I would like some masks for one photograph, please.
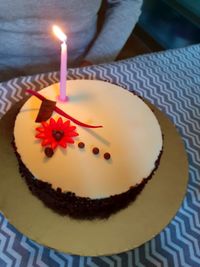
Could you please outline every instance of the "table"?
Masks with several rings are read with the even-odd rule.
[[[138,94],[147,99],[167,115],[176,126],[184,142],[188,156],[189,164],[189,182],[185,199],[182,204],[175,217],[165,229],[153,239],[136,249],[116,255],[100,257],[83,257],[66,254],[44,247],[34,242],[19,232],[10,224],[4,216],[0,212],[0,267],[16,266],[23,267],[29,266],[56,267],[66,266],[77,267],[132,266],[144,267],[148,266],[179,266],[190,267],[200,266],[200,45],[194,45],[189,47],[144,55],[112,63],[68,70],[68,79],[98,79],[108,81],[119,85],[131,91],[135,90]],[[6,82],[0,83],[0,116],[6,113],[12,105],[24,97],[24,88],[42,88],[58,81],[59,77],[58,71],[49,73],[16,78]]]

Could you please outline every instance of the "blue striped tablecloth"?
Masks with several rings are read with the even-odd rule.
[[[158,266],[183,267],[200,267],[200,45],[196,45],[180,49],[144,55],[122,61],[109,64],[87,67],[79,69],[70,69],[68,73],[68,79],[96,79],[105,80],[119,85],[129,90],[134,90],[143,97],[149,100],[161,110],[167,114],[177,127],[184,141],[189,160],[189,182],[186,196],[176,216],[166,228],[159,234],[155,238],[136,249],[121,254],[103,257],[83,257],[66,254],[44,247],[34,242],[16,230],[0,212],[0,267],[25,267],[30,266],[39,267],[89,267],[126,266],[131,267],[135,266],[142,267]],[[24,97],[24,88],[41,88],[58,81],[59,77],[58,72],[43,74],[13,79],[7,82],[0,83],[0,112],[1,116],[7,112],[12,105]]]

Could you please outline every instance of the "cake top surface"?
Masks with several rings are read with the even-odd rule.
[[[34,96],[30,97],[27,102],[23,105],[16,119],[15,123],[14,134],[17,150],[20,155],[23,162],[36,179],[51,183],[54,189],[60,188],[64,191],[70,191],[81,197],[89,197],[93,199],[103,198],[118,194],[125,192],[131,187],[140,183],[143,179],[147,178],[155,167],[155,163],[162,149],[162,133],[158,122],[155,116],[148,106],[139,97],[116,85],[98,80],[69,80],[67,83],[67,93],[69,100],[64,103],[57,100],[59,89],[59,84],[54,84],[40,91],[47,99],[57,101],[56,106],[78,120],[91,125],[102,125],[102,128],[91,129],[79,126],[70,121],[70,125],[76,126],[76,131],[79,135],[74,137],[74,144],[68,144],[66,149],[59,147],[56,148],[53,157],[47,158],[44,153],[44,149],[41,145],[39,140],[35,138],[36,132],[36,128],[41,125],[35,122],[41,103],[41,101]],[[109,153],[111,157],[108,161],[104,157],[104,153]],[[61,116],[54,112],[52,117],[56,120]],[[79,142],[83,142],[85,147],[81,149],[78,145]],[[93,148],[99,149],[99,154],[94,154]],[[68,120],[62,117],[63,121]]]

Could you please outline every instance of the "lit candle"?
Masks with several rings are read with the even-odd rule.
[[[67,100],[66,93],[66,88],[67,70],[67,45],[66,40],[67,42],[67,37],[58,26],[54,25],[53,27],[53,31],[55,35],[59,38],[62,43],[61,44],[61,53],[60,70],[60,91],[59,98],[61,101],[65,101]]]

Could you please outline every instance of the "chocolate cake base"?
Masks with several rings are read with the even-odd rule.
[[[130,188],[129,190],[121,194],[111,196],[107,198],[101,199],[92,199],[84,197],[79,197],[74,194],[76,193],[68,192],[62,192],[60,188],[57,188],[57,190],[53,189],[51,184],[46,182],[41,181],[35,178],[22,161],[20,156],[16,148],[15,142],[13,140],[12,144],[14,148],[18,161],[19,165],[19,171],[21,175],[25,180],[29,188],[33,195],[37,196],[45,205],[61,215],[68,215],[76,219],[90,219],[88,220],[97,219],[105,219],[109,217],[109,216],[126,207],[132,202],[133,202],[142,190],[147,182],[151,179],[159,164],[162,152],[162,150],[158,158],[155,163],[155,168],[148,177],[143,180],[140,184]]]

